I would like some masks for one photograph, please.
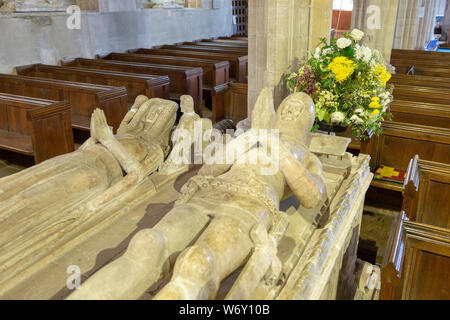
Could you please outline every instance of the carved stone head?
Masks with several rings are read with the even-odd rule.
[[[180,100],[181,110],[182,113],[185,114],[195,113],[194,105],[194,101],[191,95],[183,95]]]
[[[303,142],[306,142],[315,120],[315,108],[313,100],[305,93],[294,93],[287,97],[280,105],[278,109],[274,128],[279,130],[281,136],[286,136]]]

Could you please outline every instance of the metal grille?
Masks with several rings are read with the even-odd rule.
[[[233,10],[233,15],[236,16],[237,28],[235,35],[239,35],[246,36],[248,35],[248,0],[232,0]]]

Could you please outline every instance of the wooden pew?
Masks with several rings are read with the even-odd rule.
[[[448,59],[438,58],[438,59],[430,57],[424,58],[426,57],[422,57],[406,58],[403,57],[399,58],[391,59],[391,64],[395,66],[396,65],[401,65],[406,63],[411,65],[418,66],[433,68],[450,68],[450,57],[446,58]]]
[[[396,100],[389,105],[393,116],[393,121],[400,123],[408,123],[441,128],[450,128],[450,109],[448,105],[444,105],[410,101],[400,100]]]
[[[390,82],[396,85],[402,85],[413,86],[426,87],[443,88],[450,89],[450,80],[445,77],[435,77],[415,75],[395,74],[392,78]]]
[[[248,71],[248,55],[244,55],[231,53],[208,52],[194,51],[174,50],[166,49],[143,49],[139,49],[129,50],[130,53],[143,54],[158,55],[169,56],[188,57],[193,58],[214,60],[219,61],[228,61],[230,64],[230,77],[235,78],[237,82],[244,83],[247,81]]]
[[[218,62],[213,60],[182,57],[162,56],[139,54],[132,54],[112,53],[102,57],[102,59],[109,60],[115,60],[137,62],[155,64],[173,65],[189,67],[201,67],[203,70],[203,76],[204,84],[211,86],[216,86],[228,83],[229,81],[229,65],[228,61],[222,61]]]
[[[404,222],[403,226],[405,241],[405,249],[402,276],[402,300],[450,300],[450,230],[436,227],[415,222]]]
[[[217,106],[213,111],[213,122],[219,121],[223,119],[230,119],[236,124],[240,121],[248,118],[248,85],[241,83],[230,83],[227,88],[223,98],[216,102]]]
[[[195,51],[206,52],[227,53],[231,53],[243,55],[248,55],[248,50],[246,49],[241,48],[219,47],[199,46],[195,45],[165,45],[159,48],[162,49],[169,49],[176,50]]]
[[[229,44],[225,43],[205,42],[186,42],[182,44],[185,45],[190,45],[201,46],[219,48],[228,48],[248,50],[248,44],[232,44],[234,43]]]
[[[393,236],[394,242],[388,247],[390,255],[383,265],[381,272],[381,285],[380,300],[450,300],[450,229],[441,228],[433,226],[410,221],[403,215],[400,220],[394,226]]]
[[[33,157],[36,164],[57,156],[75,151],[71,122],[71,107],[67,101],[59,102],[27,97],[8,94],[0,93],[0,149],[6,150],[24,155]]]
[[[391,60],[394,59],[415,59],[420,58],[430,60],[428,59],[438,60],[442,60],[449,59],[449,55],[448,53],[432,51],[418,50],[411,50],[393,49],[392,52],[391,56]]]
[[[438,128],[407,123],[383,122],[383,134],[378,137],[373,137],[363,152],[371,155],[371,168],[375,169],[383,165],[399,169],[406,170],[411,159],[414,155],[418,154],[422,159],[431,161],[444,163],[449,162],[450,146],[450,128]],[[376,180],[373,181],[372,186],[384,189],[402,192],[404,187],[399,184]]]
[[[406,74],[410,72],[414,75],[428,76],[433,77],[442,77],[446,78],[450,77],[450,68],[443,68],[429,67],[418,65],[419,66],[414,66],[410,64],[406,63],[403,64],[395,66],[398,74]]]
[[[403,210],[408,218],[413,221],[438,227],[450,229],[450,163],[440,163],[423,160],[417,155],[410,163],[405,183],[404,190]]]
[[[121,87],[126,87],[128,94],[128,103],[132,105],[138,95],[144,95],[151,98],[158,98],[169,99],[170,79],[166,76],[150,76],[139,74],[128,73],[104,70],[92,70],[84,68],[80,68],[63,66],[55,66],[39,64],[17,67],[16,70],[19,75],[70,81]]]
[[[442,88],[424,87],[404,85],[395,85],[394,94],[394,98],[397,100],[412,101],[419,102],[432,103],[437,104],[450,105],[450,89]]]
[[[93,112],[97,107],[104,110],[109,125],[116,131],[128,111],[128,99],[125,87],[114,87],[72,82],[57,80],[20,76],[5,74],[0,74],[0,92],[23,96],[32,97],[57,101],[68,101],[71,107],[72,128],[84,131],[90,131],[90,119]]]
[[[450,165],[422,160],[417,155],[410,163],[404,190],[403,212],[395,221],[389,240],[382,270],[382,283],[380,296],[381,300],[440,299],[450,299],[450,214],[448,200],[450,193]]]
[[[248,43],[248,37],[244,36],[232,35],[234,36],[228,37],[220,37],[217,39],[229,40],[227,39],[232,40],[236,40],[247,41]]]
[[[205,39],[207,40],[202,40],[202,42],[218,43],[225,44],[233,44],[242,45],[248,47],[248,41],[243,40],[239,40],[221,39],[212,40],[210,39]]]
[[[201,67],[203,70],[203,90],[206,105],[211,107],[212,111],[216,108],[229,83],[229,67],[230,65],[228,61],[218,61],[202,59],[168,56],[160,56],[140,54],[130,54],[112,53],[102,58],[108,60],[115,60],[137,62],[145,63],[168,64],[191,67]],[[198,115],[202,115],[201,109]]]
[[[167,75],[170,80],[170,99],[179,101],[181,95],[187,94],[193,96],[196,112],[201,111],[201,106],[203,94],[203,68],[198,68],[153,64],[149,64],[134,62],[110,60],[90,59],[76,58],[78,59],[70,59],[62,61],[62,64],[66,66],[79,67],[100,70],[108,70],[124,72],[140,73],[150,75]]]

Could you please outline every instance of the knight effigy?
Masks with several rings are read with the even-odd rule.
[[[0,295],[5,298],[19,297],[24,293],[20,288],[36,281],[42,285],[32,294],[45,298],[92,299],[138,299],[143,297],[156,300],[244,299],[352,299],[357,292],[377,291],[379,275],[372,269],[361,284],[356,254],[365,193],[372,179],[368,156],[355,157],[345,152],[350,139],[311,133],[315,115],[314,103],[306,93],[296,93],[287,97],[275,111],[271,90],[265,88],[261,93],[250,120],[238,126],[240,133],[231,138],[227,134],[218,139],[224,150],[223,159],[233,154],[232,162],[207,163],[196,167],[177,162],[180,155],[176,142],[169,143],[177,106],[170,101],[139,98],[125,119],[117,135],[113,135],[100,111],[96,111],[92,119],[92,138],[75,153],[48,161],[63,164],[64,171],[48,171],[54,164],[47,162],[23,172],[24,180],[0,180],[2,195],[15,187],[24,191],[31,190],[41,199],[41,222],[31,225],[20,219],[21,207],[4,216],[0,224],[6,230],[9,221],[14,221],[16,233],[9,229],[10,246],[8,251],[0,249],[0,258],[9,263],[10,268],[3,268]],[[77,174],[86,176],[103,173],[103,184],[90,179],[91,188],[80,188],[80,193],[70,201],[43,191],[39,193],[38,182],[28,178],[40,174],[50,184],[60,183],[54,192],[63,192],[65,185],[60,178],[73,173],[67,163],[77,168],[83,165],[79,153],[96,150],[88,167],[93,172],[76,170]],[[182,98],[183,117],[177,128],[193,135],[195,122],[202,124],[203,150],[212,145],[211,135],[203,134],[212,128],[211,123],[194,114],[190,96]],[[82,283],[74,289],[67,289],[67,268],[71,265],[78,265],[84,274]],[[21,268],[9,261],[11,248],[24,253]],[[28,250],[43,248],[42,239],[59,239],[35,255]],[[154,219],[148,227],[136,228],[136,221],[143,221],[145,216]],[[99,262],[106,249],[115,248],[116,252]],[[25,234],[24,230],[45,230],[39,237],[35,231]],[[26,188],[13,185],[13,181],[28,184]],[[45,219],[50,212],[47,208],[54,208],[51,220]]]

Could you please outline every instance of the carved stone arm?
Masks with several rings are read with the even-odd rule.
[[[224,161],[227,157],[225,156],[234,152],[237,156],[244,154],[249,151],[252,146],[251,144],[247,143],[250,140],[258,141],[254,137],[254,132],[251,130],[226,143],[224,150]],[[230,170],[233,164],[225,163],[223,164],[218,164],[204,165],[200,170],[198,174],[204,176],[210,176],[217,177],[225,173]]]
[[[96,109],[93,114],[91,120],[91,134],[92,138],[96,140],[100,143],[111,152],[111,153],[117,160],[124,171],[128,174],[132,172],[141,172],[141,166],[138,160],[131,154],[126,149],[119,141],[117,141],[107,123],[106,118],[103,111],[99,109]]]
[[[281,158],[280,166],[283,173],[290,188],[301,204],[306,208],[314,208],[320,204],[325,198],[327,193],[324,178],[322,177],[320,161],[316,158],[311,156],[306,160],[304,165],[291,155]]]

